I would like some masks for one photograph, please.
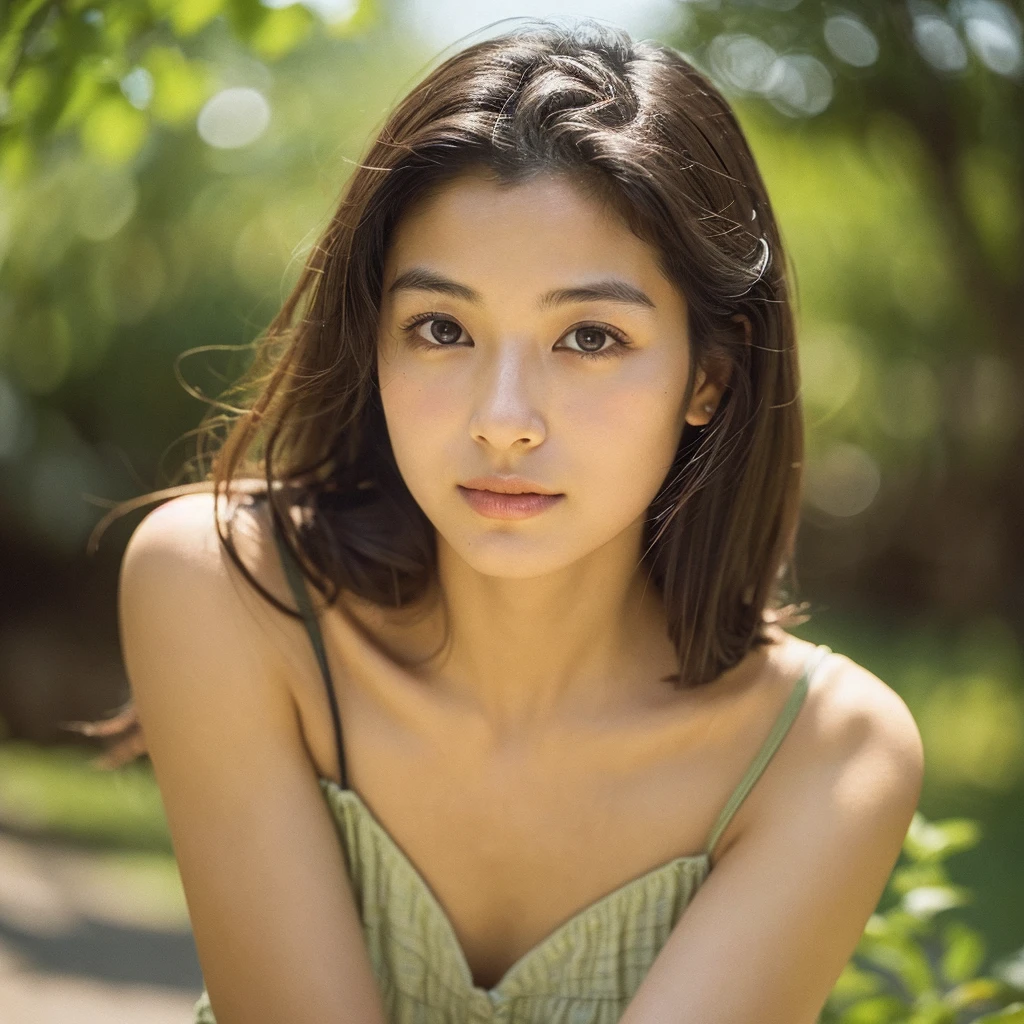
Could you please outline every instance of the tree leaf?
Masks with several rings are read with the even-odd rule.
[[[961,921],[949,921],[942,930],[942,938],[945,949],[941,961],[940,968],[945,979],[950,983],[962,983],[973,977],[981,966],[985,956],[985,944],[980,934]]]

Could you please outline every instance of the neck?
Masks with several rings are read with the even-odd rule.
[[[473,569],[438,536],[438,585],[449,609],[450,642],[428,670],[435,684],[477,712],[495,736],[535,732],[560,720],[594,716],[637,706],[660,686],[658,678],[678,667],[668,634],[660,597],[639,566],[640,536],[628,532],[590,555],[554,573],[528,579],[509,579],[485,575]]]

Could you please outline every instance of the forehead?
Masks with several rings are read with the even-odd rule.
[[[402,219],[406,221],[422,218],[439,218],[461,213],[475,215],[497,208],[520,208],[525,205],[537,208],[538,212],[571,214],[605,212],[592,184],[588,185],[582,177],[574,176],[568,172],[540,171],[516,181],[503,180],[488,168],[478,167],[468,169],[436,185],[411,205]]]
[[[392,236],[386,263],[385,285],[410,265],[427,265],[449,276],[483,283],[492,278],[506,286],[549,287],[555,277],[560,285],[594,277],[623,277],[649,293],[657,290],[664,300],[674,288],[661,272],[656,250],[636,235],[610,205],[567,174],[543,173],[514,184],[501,183],[485,171],[471,171],[452,179],[404,212]]]

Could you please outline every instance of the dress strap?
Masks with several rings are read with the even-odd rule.
[[[832,651],[827,645],[818,645],[808,654],[803,672],[764,743],[720,814],[713,828],[706,847],[706,853],[710,857],[718,840],[728,825],[733,815],[762,773],[781,743],[799,712],[809,688],[810,681],[820,665]]]
[[[275,523],[273,533],[285,573],[316,655],[327,692],[335,735],[339,763],[341,788],[348,789],[344,747],[338,706],[320,625],[306,589],[305,576],[294,554],[284,539]]]

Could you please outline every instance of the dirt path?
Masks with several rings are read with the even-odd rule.
[[[203,984],[176,871],[168,856],[108,853],[37,842],[0,829],[0,1024],[191,1024],[191,1009]]]

